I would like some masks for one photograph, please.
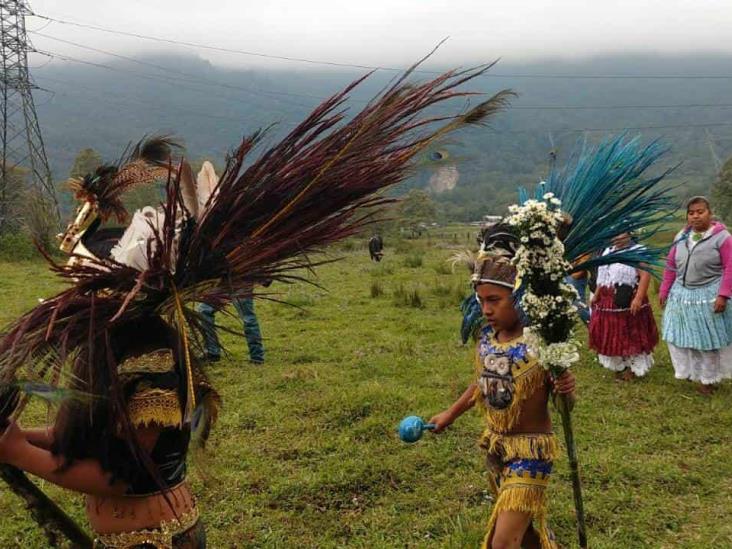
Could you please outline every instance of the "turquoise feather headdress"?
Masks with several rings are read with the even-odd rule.
[[[642,233],[645,241],[661,230],[665,221],[671,220],[677,208],[672,186],[666,185],[664,179],[675,167],[668,168],[655,175],[646,174],[669,150],[657,140],[643,146],[639,137],[629,138],[624,134],[609,138],[597,146],[582,146],[563,169],[553,169],[546,181],[537,185],[534,194],[536,200],[544,200],[545,193],[553,193],[561,202],[561,208],[572,220],[564,240],[565,258],[573,265],[572,272],[586,270],[603,264],[618,263],[647,267],[658,265],[665,252],[665,248],[645,246],[621,250],[602,256],[595,253],[610,246],[613,238],[622,233]],[[519,200],[522,205],[530,196],[522,187],[519,191]]]

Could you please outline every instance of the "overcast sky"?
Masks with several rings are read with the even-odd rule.
[[[504,0],[498,3],[487,0],[223,0],[203,2],[187,0],[29,0],[37,14],[129,32],[269,54],[366,65],[404,65],[422,56],[444,37],[451,37],[434,58],[440,64],[479,62],[500,57],[507,63],[551,56],[575,58],[604,53],[665,52],[713,52],[732,53],[732,0]],[[55,23],[43,28],[47,21],[29,17],[28,30],[38,29],[44,34],[123,54],[160,50],[194,51],[217,65],[257,66],[264,61],[255,57],[188,49]],[[91,60],[102,56],[31,33],[31,38],[36,48]],[[267,65],[282,68],[293,68],[293,62],[269,60]]]

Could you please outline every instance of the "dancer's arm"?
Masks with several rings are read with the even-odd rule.
[[[111,483],[112,475],[103,469],[98,461],[91,459],[77,460],[67,467],[62,468],[63,458],[33,444],[15,423],[11,423],[0,437],[0,462],[9,464],[64,488],[78,492],[101,496],[121,496],[126,494],[128,486],[123,482],[118,481]],[[142,450],[148,452],[153,448],[159,435],[159,430],[156,426],[136,430],[136,436]]]
[[[474,396],[477,387],[476,384],[471,384],[459,398],[446,410],[432,417],[428,422],[437,425],[432,433],[440,433],[449,426],[459,417],[468,410],[474,406],[475,402]]]
[[[127,487],[124,483],[118,482],[110,484],[111,474],[103,470],[99,462],[91,459],[84,459],[73,462],[69,467],[61,468],[63,464],[63,458],[32,444],[15,423],[11,423],[5,430],[0,438],[0,462],[6,463],[67,489],[88,494],[114,496],[124,495]]]
[[[28,429],[21,429],[22,433],[30,444],[39,448],[46,450],[50,449],[55,439],[55,431],[52,426]]]

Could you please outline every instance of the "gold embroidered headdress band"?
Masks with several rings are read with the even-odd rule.
[[[502,286],[513,290],[515,288],[517,272],[515,267],[508,258],[480,254],[476,261],[475,266],[471,279],[473,286],[489,283]]]

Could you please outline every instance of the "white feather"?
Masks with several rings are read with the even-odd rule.
[[[209,199],[214,193],[218,184],[219,179],[215,172],[214,166],[208,161],[204,161],[201,169],[197,176],[197,193],[199,208],[199,212],[202,214]]]

